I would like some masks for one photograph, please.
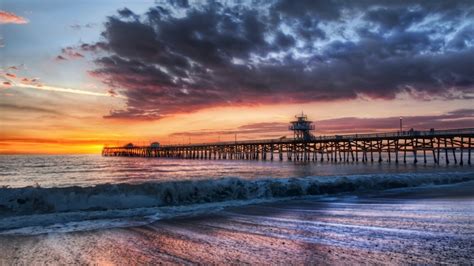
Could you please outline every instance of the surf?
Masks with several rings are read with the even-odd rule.
[[[431,172],[429,173],[365,174],[333,176],[312,176],[297,178],[268,178],[246,179],[234,177],[225,177],[220,179],[147,182],[139,184],[101,184],[93,186],[49,187],[31,186],[19,188],[0,187],[0,230],[12,230],[24,227],[50,226],[55,224],[102,220],[106,222],[88,226],[112,227],[147,223],[160,219],[183,215],[210,212],[229,206],[242,205],[289,198],[311,196],[320,196],[344,193],[355,194],[384,190],[460,183],[474,180],[472,173],[460,172]],[[79,229],[84,225],[76,225]]]

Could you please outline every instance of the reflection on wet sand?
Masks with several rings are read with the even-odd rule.
[[[358,197],[343,196],[326,199],[303,199],[233,208],[214,214],[160,221],[148,226],[32,236],[0,236],[0,249],[3,264],[23,264],[28,262],[60,264],[113,264],[176,263],[180,264],[195,263],[307,264],[348,263],[411,263],[430,264],[439,263],[468,264],[473,261],[474,240],[474,198],[471,194],[473,187],[471,183],[400,193],[390,193],[369,197]]]

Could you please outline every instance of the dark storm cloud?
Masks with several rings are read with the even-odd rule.
[[[126,109],[113,111],[106,117],[155,119],[171,114],[191,111],[211,106],[246,105],[272,103],[292,103],[352,99],[363,95],[375,98],[391,99],[403,91],[424,99],[436,97],[455,98],[469,98],[473,97],[474,77],[473,6],[471,1],[350,1],[335,0],[309,1],[278,1],[259,4],[242,2],[228,3],[209,2],[205,4],[190,4],[186,1],[171,1],[169,5],[151,7],[144,15],[138,15],[126,8],[119,10],[117,15],[107,18],[102,41],[94,44],[84,44],[79,48],[83,51],[105,50],[104,56],[96,60],[98,68],[91,72],[113,88],[120,90],[128,97]]]
[[[298,1],[288,0],[283,0],[279,1],[276,1],[272,8],[273,14],[274,16],[293,17],[300,17],[308,15],[311,16],[326,20],[334,20],[340,18],[341,12],[342,10],[341,1],[325,0],[320,0],[316,1],[312,0],[302,0]],[[350,4],[348,2],[344,4]]]
[[[138,16],[129,9],[127,8],[122,8],[124,9],[120,9],[116,12],[122,17],[127,18],[131,18],[138,19]]]
[[[417,22],[422,21],[426,14],[419,10],[412,11],[406,8],[395,9],[391,8],[380,8],[378,9],[370,10],[365,14],[365,18],[370,21],[374,22],[380,25],[383,30],[390,30],[399,28],[404,29]]]
[[[456,33],[452,39],[448,44],[451,48],[456,49],[464,49],[472,45],[474,41],[474,24],[471,24],[464,27]]]
[[[173,6],[184,8],[190,7],[189,6],[189,4],[188,0],[169,0],[170,4]]]

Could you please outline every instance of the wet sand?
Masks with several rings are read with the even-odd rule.
[[[164,220],[145,226],[81,232],[44,234],[35,236],[0,236],[0,265],[23,264],[117,264],[121,265],[161,263],[186,264],[314,264],[473,264],[474,257],[474,182],[456,185],[386,192],[382,194],[363,196],[341,196],[325,199],[299,199],[241,207],[230,208],[214,214]]]

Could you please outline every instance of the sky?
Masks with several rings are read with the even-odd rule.
[[[397,131],[402,116],[404,130],[441,129],[474,127],[474,5],[473,1],[371,1],[326,0],[206,1],[175,0],[163,1],[88,0],[78,1],[52,0],[2,0],[0,4],[0,154],[67,153],[98,153],[104,145],[121,145],[126,143],[147,144],[154,141],[179,144],[230,140],[241,140],[290,136],[287,123],[303,111],[316,126],[315,135]]]

